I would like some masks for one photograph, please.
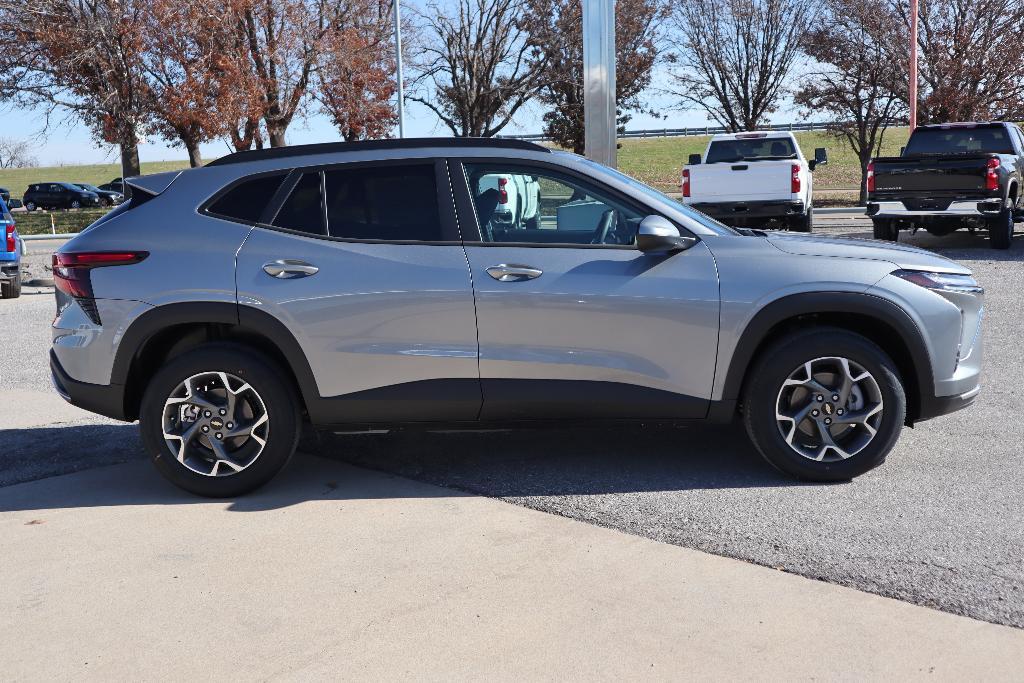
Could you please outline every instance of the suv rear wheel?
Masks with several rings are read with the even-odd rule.
[[[743,399],[744,421],[751,440],[765,459],[784,473],[810,481],[838,481],[849,480],[882,464],[900,434],[906,416],[906,397],[896,366],[880,348],[864,337],[838,328],[816,327],[790,334],[778,340],[760,356],[750,376]]]
[[[185,352],[171,360],[156,373],[145,390],[140,408],[140,426],[144,444],[158,470],[171,482],[194,494],[211,497],[228,497],[241,495],[262,486],[281,470],[295,451],[301,428],[297,397],[291,385],[273,362],[256,352],[235,344],[208,344]]]

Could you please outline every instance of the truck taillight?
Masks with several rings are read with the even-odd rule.
[[[130,252],[57,252],[52,255],[52,269],[55,288],[85,304],[82,308],[96,325],[101,324],[95,304],[90,274],[93,268],[136,264],[148,257],[148,252]]]
[[[999,183],[998,170],[1000,166],[1000,160],[996,158],[990,158],[987,163],[985,186],[985,189],[989,191],[999,191]]]
[[[499,200],[498,204],[508,204],[508,195],[506,187],[508,182],[507,178],[502,177],[498,179]]]
[[[875,173],[874,162],[869,162],[867,167],[866,180],[866,188],[867,192],[871,193],[875,191]]]
[[[682,172],[681,185],[681,189],[683,197],[691,197],[691,186],[690,169],[683,169]]]
[[[7,222],[5,231],[6,251],[11,253],[16,252],[17,246],[14,234],[15,230],[15,224],[12,222]]]
[[[800,166],[794,163],[791,168],[791,193],[796,194],[801,192]]]

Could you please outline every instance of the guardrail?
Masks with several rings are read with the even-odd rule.
[[[723,126],[704,126],[698,127],[647,129],[627,131],[618,135],[619,138],[674,137],[697,136],[708,136],[717,134],[734,132]],[[824,130],[835,125],[835,122],[793,122],[781,124],[769,124],[759,127],[758,130],[799,132],[806,131]],[[499,135],[494,137],[539,142],[551,140],[550,136],[543,133],[536,134],[514,135]]]

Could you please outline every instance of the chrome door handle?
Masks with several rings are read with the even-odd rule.
[[[543,271],[539,269],[527,266],[515,264],[501,264],[489,267],[485,271],[493,278],[501,282],[514,282],[534,279],[542,275]]]
[[[264,264],[263,269],[268,275],[280,279],[291,279],[310,276],[316,274],[319,268],[303,261],[292,259],[280,259],[275,261]]]

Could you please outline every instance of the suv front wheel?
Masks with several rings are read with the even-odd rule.
[[[895,363],[876,345],[860,335],[839,328],[816,327],[789,334],[778,340],[759,357],[749,378],[743,399],[744,420],[749,435],[757,449],[770,464],[787,474],[810,481],[845,481],[881,465],[899,437],[906,415],[906,396]]]
[[[235,344],[209,344],[186,351],[165,364],[154,376],[144,392],[140,410],[140,427],[144,444],[159,472],[177,486],[197,495],[212,497],[233,497],[249,492],[265,484],[281,470],[295,451],[301,427],[297,398],[291,385],[274,363],[259,353]]]

